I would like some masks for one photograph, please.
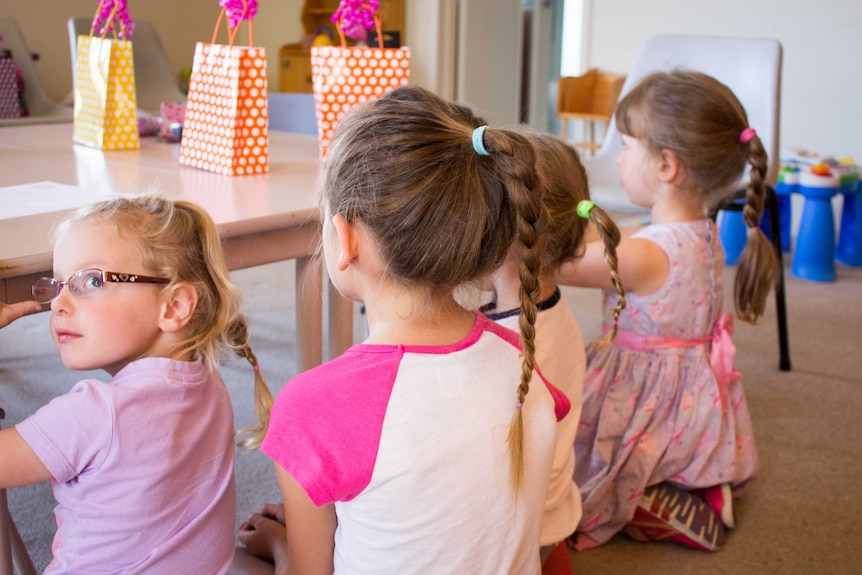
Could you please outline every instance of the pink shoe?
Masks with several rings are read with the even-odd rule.
[[[719,518],[726,528],[735,528],[735,519],[733,509],[732,494],[729,482],[718,485],[707,488],[702,491],[702,498],[710,507]]]
[[[637,541],[666,541],[679,543],[690,548],[709,551],[717,551],[723,545],[724,535],[724,526],[712,510],[704,501],[681,489],[663,483],[647,488],[636,509],[634,517],[625,527],[626,535]]]

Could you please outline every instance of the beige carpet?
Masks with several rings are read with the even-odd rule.
[[[668,544],[639,544],[620,536],[601,548],[570,555],[575,573],[603,574],[730,573],[777,575],[862,573],[861,529],[862,508],[862,334],[862,270],[838,266],[838,281],[824,285],[786,277],[792,372],[779,372],[774,302],[770,301],[769,313],[758,327],[736,322],[737,361],[750,404],[762,466],[761,476],[737,503],[738,528],[729,532],[724,549],[711,555]],[[58,359],[46,331],[47,314],[25,318],[0,332],[0,405],[8,411],[4,426],[13,425],[86,374],[65,371]],[[250,319],[254,349],[275,392],[294,372],[292,264],[282,263],[236,272],[233,277],[246,295],[246,312]],[[54,527],[50,487],[47,483],[9,490],[10,507],[39,571],[47,564]],[[265,502],[276,500],[279,494],[269,460],[257,453],[237,457],[238,522]],[[235,401],[238,427],[248,425],[253,420],[251,372],[244,363],[232,361],[222,370]],[[600,297],[596,291],[567,288],[563,291],[588,338],[599,330]],[[728,270],[727,285],[731,283],[733,270]],[[361,338],[361,321],[355,329]]]

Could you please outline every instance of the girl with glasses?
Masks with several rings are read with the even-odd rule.
[[[51,479],[57,504],[54,558],[44,573],[225,573],[232,561],[235,507],[234,462],[234,418],[229,395],[217,369],[225,349],[249,361],[254,370],[259,425],[239,444],[252,448],[261,443],[272,399],[248,342],[246,321],[240,311],[241,295],[229,279],[216,227],[206,212],[194,204],[151,196],[114,199],[80,209],[59,225],[55,232],[54,278],[42,278],[33,285],[34,299],[51,307],[50,332],[65,366],[77,370],[104,369],[111,381],[83,380],[15,427],[0,431],[0,487],[18,486]]]

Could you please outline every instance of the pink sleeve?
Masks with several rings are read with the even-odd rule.
[[[312,501],[318,506],[337,501],[349,501],[361,492],[370,482],[376,460],[384,417],[403,353],[400,347],[358,351],[362,346],[356,346],[337,359],[297,376],[287,383],[276,399],[271,414],[269,429],[260,449],[289,473],[304,489]]]
[[[560,390],[551,384],[544,376],[541,372],[540,367],[537,363],[534,369],[548,389],[555,403],[555,414],[557,421],[560,421],[567,415],[571,408],[571,404],[567,396]],[[487,324],[485,329],[494,333],[517,348],[521,350],[520,337],[518,333],[491,320],[484,316],[480,316]]]

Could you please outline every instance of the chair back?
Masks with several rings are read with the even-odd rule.
[[[0,50],[7,50],[11,51],[15,65],[20,69],[24,83],[24,97],[30,117],[0,119],[0,125],[12,125],[24,123],[67,122],[72,121],[72,111],[50,100],[44,92],[32,55],[16,22],[12,17],[0,16]]]
[[[150,21],[136,18],[134,31],[131,38],[135,76],[135,85],[137,105],[140,110],[159,115],[161,102],[186,102],[186,96],[179,90],[177,77],[174,73],[156,28]],[[68,30],[74,83],[77,54],[77,36],[82,35],[89,35],[92,24],[92,17],[73,17],[68,20]]]
[[[575,77],[561,77],[558,81],[557,115],[569,114],[594,115],[609,119],[613,112],[620,92],[626,79],[626,75],[600,72],[595,68],[591,68],[584,75]]]
[[[661,35],[651,38],[641,50],[625,81],[620,97],[624,97],[644,76],[657,71],[667,71],[679,68],[698,71],[711,75],[729,87],[736,95],[746,110],[750,126],[755,128],[769,156],[769,164],[766,181],[772,185],[776,182],[779,166],[779,142],[782,47],[778,40],[765,38],[745,38],[681,35]],[[615,161],[621,149],[621,139],[612,118],[602,146],[594,156],[582,158],[589,177],[591,195],[604,206],[625,211],[639,211],[629,201],[620,184],[620,176]]]

